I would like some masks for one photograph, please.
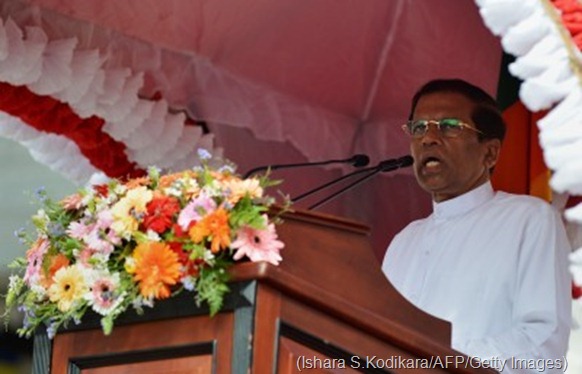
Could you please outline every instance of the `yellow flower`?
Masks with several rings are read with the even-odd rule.
[[[122,200],[125,200],[130,208],[131,209],[138,213],[143,213],[147,211],[146,207],[147,203],[151,201],[153,197],[153,192],[149,190],[145,186],[141,186],[130,190]]]
[[[205,217],[190,228],[189,233],[190,237],[194,243],[201,243],[207,236],[211,242],[211,251],[215,253],[219,252],[221,248],[227,248],[230,244],[230,228],[228,224],[228,213],[223,208],[219,208]]]
[[[124,265],[124,269],[130,274],[131,274],[135,273],[136,269],[136,265],[135,261],[133,257],[127,257],[125,260]]]
[[[138,229],[139,223],[135,216],[146,213],[146,204],[151,201],[153,197],[153,192],[149,190],[144,185],[136,188],[129,190],[125,197],[121,199],[112,207],[111,211],[114,221],[111,226],[114,231],[120,235],[124,236],[129,235]]]
[[[58,302],[57,306],[60,311],[67,312],[77,300],[82,300],[84,295],[88,291],[88,287],[85,281],[85,279],[79,267],[72,265],[74,266],[62,267],[57,271],[53,278],[54,282],[48,289],[48,294],[51,302]]]
[[[161,299],[169,297],[170,293],[169,285],[175,285],[180,277],[180,265],[177,254],[166,244],[158,242],[147,242],[138,245],[135,250],[133,256],[135,263],[135,268],[134,279],[139,282],[140,293],[143,297]]]
[[[114,220],[110,227],[120,236],[125,236],[130,235],[138,229],[139,225],[138,221],[130,214],[130,208],[125,201],[120,201],[115,204],[111,211]]]

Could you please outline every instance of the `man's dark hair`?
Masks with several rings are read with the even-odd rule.
[[[461,79],[436,79],[428,82],[421,87],[415,94],[412,100],[411,110],[409,116],[409,120],[411,120],[418,102],[421,97],[432,93],[443,92],[456,93],[465,97],[474,103],[474,108],[471,118],[477,128],[484,134],[478,134],[480,141],[487,139],[498,139],[503,142],[506,130],[506,125],[495,100],[482,89]]]

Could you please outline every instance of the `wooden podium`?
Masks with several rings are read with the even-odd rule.
[[[136,373],[142,374],[159,373],[293,373],[305,371],[316,373],[385,372],[416,371],[473,372],[469,359],[450,348],[450,323],[432,317],[416,308],[397,293],[384,276],[369,244],[367,227],[355,223],[319,214],[297,212],[286,214],[277,232],[286,245],[282,252],[283,260],[278,267],[265,263],[241,263],[232,268],[231,292],[226,299],[224,310],[210,319],[207,308],[196,308],[192,295],[187,294],[157,303],[156,307],[139,316],[132,311],[119,318],[110,337],[103,335],[97,318],[58,333],[51,342],[42,330],[35,335],[33,373],[81,373],[85,374]]]

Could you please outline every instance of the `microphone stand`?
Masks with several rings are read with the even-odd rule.
[[[320,191],[326,188],[342,181],[353,176],[370,171],[373,171],[379,168],[376,166],[359,170],[353,172],[340,177],[318,187],[308,191],[291,199],[291,202],[294,203],[304,199],[304,198]]]
[[[375,175],[381,171],[381,169],[373,168],[377,169],[351,183],[320,201],[308,207],[308,210],[312,210],[317,208],[321,206],[349,190],[355,186],[361,183]],[[327,184],[332,184],[331,182]],[[352,175],[347,175],[350,176]]]
[[[376,167],[366,169],[361,172],[372,170],[370,173],[360,178],[320,201],[310,206],[307,210],[312,210],[319,207],[342,194],[350,189],[372,177],[380,172],[389,172],[403,167],[407,167],[413,165],[413,160],[411,156],[404,156],[400,158],[388,160],[380,162]],[[327,184],[330,185],[343,179],[343,177]],[[357,173],[351,173],[344,177],[349,177]]]
[[[357,154],[347,159],[337,160],[331,160],[316,162],[304,163],[284,164],[280,164],[264,166],[260,166],[252,169],[247,172],[242,178],[245,179],[256,173],[260,171],[269,169],[273,170],[285,168],[293,168],[309,166],[320,166],[338,163],[352,163],[354,167],[359,167],[366,166],[369,162],[368,156],[361,154]]]

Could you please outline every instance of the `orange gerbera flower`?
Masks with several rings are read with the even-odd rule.
[[[55,256],[51,256],[48,268],[43,275],[41,282],[45,288],[49,288],[54,282],[53,278],[57,271],[63,267],[67,267],[70,263],[69,259],[64,255],[64,254],[60,253]]]
[[[170,285],[175,285],[180,277],[180,264],[177,256],[167,244],[156,242],[147,242],[138,245],[134,252],[133,257],[135,261],[135,268],[134,279],[139,282],[139,286],[141,295],[147,298],[153,297],[157,299],[169,298],[170,294]]]
[[[159,187],[162,188],[168,187],[177,180],[181,178],[189,178],[194,179],[196,178],[196,174],[194,171],[190,170],[185,170],[187,171],[179,172],[180,173],[167,174],[160,177],[159,182]]]
[[[203,218],[190,228],[189,235],[193,242],[198,243],[202,242],[207,236],[211,241],[211,251],[215,253],[219,252],[221,249],[229,246],[231,241],[230,236],[230,228],[228,224],[228,213],[223,208],[219,208]]]
[[[150,181],[149,177],[139,177],[141,178],[136,178],[128,180],[125,184],[125,186],[129,189],[133,189],[137,187],[144,186],[150,183]]]

